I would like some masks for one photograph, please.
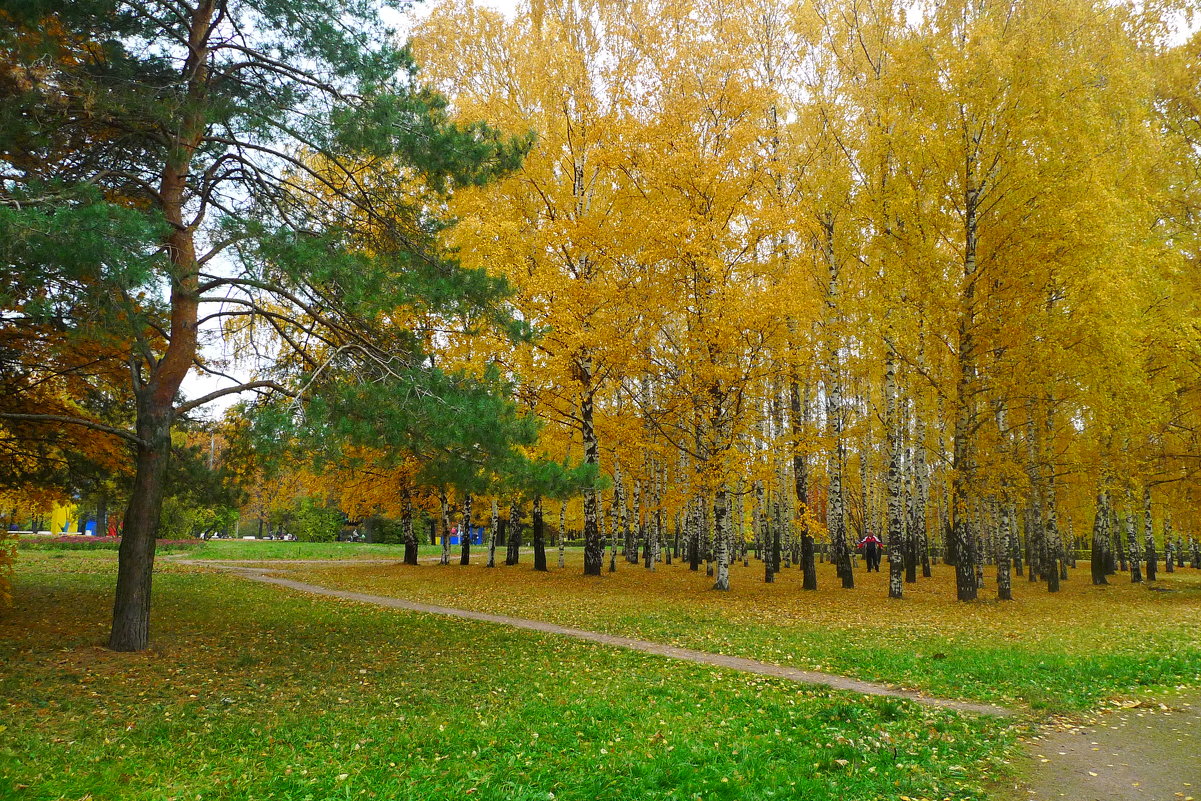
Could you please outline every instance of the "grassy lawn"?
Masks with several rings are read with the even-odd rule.
[[[1037,711],[1072,712],[1089,708],[1109,697],[1179,685],[1201,685],[1201,572],[1188,569],[1161,576],[1156,585],[1131,585],[1125,576],[1112,577],[1109,587],[1091,587],[1087,565],[1074,571],[1058,595],[1015,577],[1015,602],[986,600],[969,606],[955,601],[951,568],[935,566],[935,577],[905,587],[906,598],[898,603],[887,600],[886,573],[857,573],[857,589],[841,590],[829,565],[819,565],[819,592],[803,592],[799,570],[784,571],[771,586],[763,582],[761,564],[733,567],[731,593],[714,593],[711,579],[680,566],[660,566],[653,574],[620,561],[617,573],[589,579],[581,575],[580,555],[572,552],[567,569],[535,574],[528,563],[489,570],[479,566],[312,566],[288,574],[317,583],[428,602],[520,616],[898,684],[945,696],[1029,707]],[[982,598],[996,597],[991,582],[981,593]]]
[[[167,562],[156,577],[152,651],[119,655],[99,647],[107,632],[115,563],[112,553],[22,553],[17,565],[14,608],[0,612],[0,797],[19,799],[448,799],[581,799],[980,799],[982,781],[1001,774],[1015,734],[1003,721],[969,718],[904,702],[837,693],[487,624],[399,612],[299,594]]]
[[[337,559],[353,560],[358,559],[403,559],[405,546],[401,544],[379,544],[340,542],[315,542],[236,540],[208,540],[188,552],[189,558],[214,560]],[[418,551],[420,556],[441,554],[441,545],[419,545]],[[452,553],[457,562],[458,556],[458,546],[452,546]],[[475,551],[480,546],[472,546]]]

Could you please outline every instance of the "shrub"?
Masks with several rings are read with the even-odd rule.
[[[335,507],[315,502],[309,498],[304,498],[295,516],[296,537],[299,541],[314,542],[334,542],[343,525],[343,514]]]
[[[122,539],[118,537],[96,537],[63,535],[58,537],[18,538],[17,547],[21,550],[118,550]],[[159,539],[155,548],[159,551],[186,550],[198,546],[201,541],[193,539]]]

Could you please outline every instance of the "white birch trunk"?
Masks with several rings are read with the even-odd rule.
[[[889,587],[889,598],[902,599],[905,557],[904,536],[904,519],[902,477],[902,440],[901,421],[898,406],[896,373],[897,369],[897,358],[894,344],[890,335],[886,340],[887,348],[884,388],[885,396],[885,421],[887,432],[887,450],[889,462],[887,477],[887,545],[890,570]]]
[[[451,514],[445,490],[441,490],[439,495],[441,510],[442,534],[442,550],[440,562],[441,565],[450,565],[450,526]]]
[[[730,590],[729,573],[729,554],[727,545],[730,539],[729,532],[729,519],[728,492],[723,483],[714,495],[713,514],[716,531],[715,535],[717,552],[716,557],[717,568],[716,579],[713,589],[723,591]]]
[[[567,502],[563,500],[560,505],[559,528],[558,557],[558,567],[562,570],[565,566],[565,537],[566,531],[565,526]]]
[[[494,497],[491,502],[491,515],[487,567],[491,568],[495,566],[495,557],[496,543],[499,526],[498,502]]]

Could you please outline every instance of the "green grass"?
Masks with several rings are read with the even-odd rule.
[[[1151,693],[1179,685],[1201,686],[1201,571],[1186,569],[1170,575],[1162,572],[1155,591],[1117,575],[1109,587],[1091,587],[1086,568],[1075,570],[1059,594],[1048,594],[1042,585],[1015,580],[1015,601],[1003,603],[987,600],[992,587],[982,590],[982,601],[969,605],[955,601],[952,570],[937,566],[934,578],[906,586],[904,601],[886,599],[886,575],[859,573],[855,590],[840,589],[829,565],[819,565],[819,592],[801,591],[799,570],[785,571],[770,586],[762,582],[762,566],[733,567],[731,592],[712,592],[712,580],[679,566],[661,566],[653,573],[622,563],[617,573],[591,579],[582,575],[575,555],[564,571],[534,573],[527,564],[509,568],[406,566],[306,567],[295,575],[318,584],[555,622],[561,624],[914,687],[936,695],[1027,707],[1037,712],[1071,713],[1086,710],[1111,697]]]
[[[208,540],[189,552],[189,558],[219,560],[244,559],[248,560],[299,559],[403,559],[405,546],[401,544],[379,544],[344,542],[309,542],[242,540]],[[419,555],[441,554],[441,546],[432,546],[419,544]],[[452,552],[457,559],[458,546],[452,546]],[[479,546],[473,546],[477,553]]]
[[[172,564],[156,576],[152,652],[118,655],[102,649],[114,571],[112,558],[23,554],[18,564],[15,607],[0,616],[0,797],[19,799],[447,799],[748,799],[980,799],[983,778],[997,774],[1015,736],[1007,724],[880,698],[868,698],[687,664],[558,637],[311,597]]]

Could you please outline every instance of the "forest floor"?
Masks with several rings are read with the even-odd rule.
[[[1176,691],[1153,700],[1114,701],[1095,712],[1055,718],[1027,740],[1025,752],[1017,757],[1019,773],[995,784],[993,791],[1014,801],[1050,801],[1057,799],[1120,801],[1139,799],[1191,799],[1201,786],[1201,694]],[[713,664],[870,694],[898,695],[893,685],[873,685],[832,675],[787,668],[735,657],[726,657],[624,637],[600,634],[500,615],[460,610],[358,593],[328,589],[283,578],[270,578],[257,570],[250,576],[308,592],[333,593],[350,600],[397,605],[417,611],[474,617],[494,622],[590,639],[676,658]],[[1086,604],[1113,603],[1112,595],[1142,598],[1182,593],[1189,601],[1179,606],[1167,603],[1184,620],[1196,613],[1195,599],[1190,598],[1196,577],[1185,571],[1162,575],[1163,582],[1114,593],[1119,579],[1111,587],[1083,589]],[[958,702],[960,710],[990,713],[1005,712],[994,707]],[[1023,582],[1018,589],[1041,591],[1041,587]],[[948,702],[923,696],[923,701],[941,704]],[[1031,620],[1034,628],[1041,628],[1047,621]],[[453,570],[440,578],[453,580]],[[1081,604],[1078,597],[1067,603]]]
[[[1201,687],[1201,570],[1162,575],[1154,591],[1122,581],[1093,589],[1078,570],[1055,597],[1036,584],[1016,583],[1014,603],[957,604],[946,567],[907,589],[902,603],[885,600],[885,575],[858,573],[856,590],[836,588],[828,565],[820,566],[821,591],[804,593],[795,569],[764,585],[761,566],[735,568],[731,593],[712,592],[710,579],[678,565],[651,571],[624,563],[598,580],[581,576],[580,554],[568,552],[566,569],[537,574],[528,564],[496,568],[291,560],[251,568],[334,588],[542,621],[668,646],[875,681],[951,698],[1016,708],[1020,716],[1003,718],[811,685],[567,638],[546,629],[525,631],[469,619],[416,615],[249,582],[172,556],[157,569],[151,652],[117,655],[100,647],[108,624],[115,553],[30,553],[18,558],[14,607],[0,616],[0,798],[162,799],[491,798],[498,799],[759,799],[952,800],[1186,798],[1197,784],[1189,701],[1154,703],[1176,686]],[[1172,792],[1123,768],[1188,783]],[[1017,738],[1034,738],[1024,758]],[[1117,714],[1093,720],[1101,707]]]
[[[732,567],[730,592],[713,592],[711,579],[682,565],[660,566],[652,572],[619,560],[617,572],[590,578],[582,575],[582,554],[568,550],[566,568],[558,570],[556,553],[549,553],[550,572],[535,572],[523,556],[523,564],[486,569],[477,556],[475,565],[299,565],[289,568],[288,578],[331,588],[401,598],[410,601],[548,622],[564,626],[898,686],[937,697],[992,704],[1042,715],[1084,713],[1114,698],[1146,698],[1179,685],[1201,685],[1201,571],[1185,569],[1165,574],[1153,585],[1133,585],[1123,576],[1113,576],[1108,586],[1092,587],[1086,566],[1073,570],[1060,593],[1049,594],[1042,584],[1015,577],[1013,602],[997,602],[990,570],[979,602],[965,605],[955,600],[953,570],[936,564],[932,578],[905,585],[905,598],[898,602],[887,599],[887,573],[856,573],[856,589],[841,589],[829,564],[818,565],[819,591],[802,591],[799,569],[784,570],[766,585],[761,563]]]
[[[1012,719],[971,715],[894,698],[861,695],[471,620],[416,614],[300,593],[165,559],[156,570],[151,650],[128,655],[105,650],[116,561],[113,552],[20,553],[16,568],[13,608],[0,611],[0,797],[31,801],[90,798],[141,801],[392,799],[419,801],[468,797],[504,801],[759,801],[800,798],[810,801],[982,801],[982,777],[1004,772],[1018,732]],[[347,571],[379,566],[345,565]]]
[[[304,562],[282,560],[267,564],[240,562],[191,562],[201,566],[233,571],[249,579],[312,594],[386,607],[480,621],[574,638],[680,660],[791,680],[803,684],[816,684],[842,691],[909,700],[918,703],[967,713],[1006,716],[1014,714],[1011,710],[991,705],[937,698],[891,685],[857,680],[837,675],[804,670],[748,659],[677,647],[656,642],[589,631],[533,620],[413,602],[398,598],[328,588],[275,575]],[[340,566],[365,563],[357,561],[339,562]]]

